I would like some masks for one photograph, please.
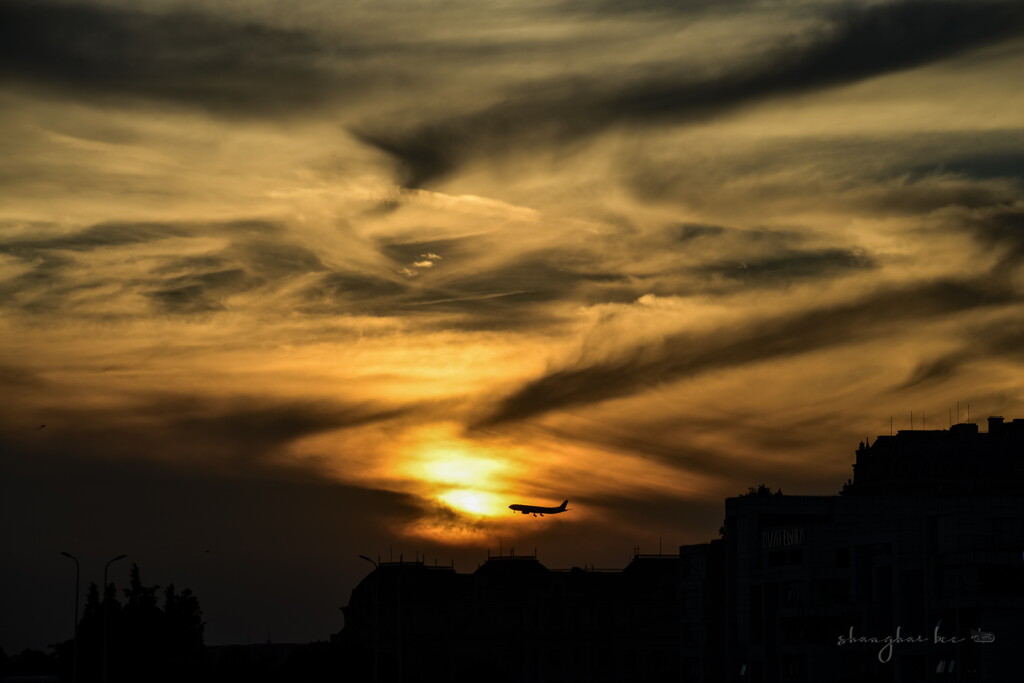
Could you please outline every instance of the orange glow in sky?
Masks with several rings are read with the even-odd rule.
[[[1019,1],[577,2],[338,0],[215,2],[200,0],[0,1],[0,128],[0,466],[11,453],[55,473],[83,471],[82,491],[146,468],[247,493],[256,481],[328,491],[331,503],[306,513],[266,502],[283,529],[320,530],[312,515],[332,518],[332,536],[366,554],[390,544],[461,545],[455,555],[525,538],[572,552],[594,538],[593,561],[610,546],[708,540],[721,525],[722,499],[761,484],[793,494],[834,494],[849,476],[853,449],[863,438],[909,427],[909,412],[926,413],[929,428],[970,402],[972,415],[1024,415],[1024,87],[1024,24]],[[510,514],[508,504],[557,505],[568,497],[572,511],[543,518]],[[48,553],[78,532],[54,523],[34,541]],[[172,538],[175,517],[161,509],[139,519]],[[210,538],[235,538],[227,516],[210,515]],[[0,480],[26,496],[17,466]],[[304,548],[325,548],[322,537],[308,536]]]
[[[458,437],[455,433],[456,425],[443,423],[416,430],[395,465],[395,475],[406,477],[426,499],[449,510],[465,523],[473,525],[474,532],[471,536],[487,535],[487,521],[503,515],[513,494],[512,469],[507,453]],[[453,526],[450,520],[440,527],[434,525],[434,536],[444,536],[442,529],[449,529]],[[464,526],[456,536],[461,537],[467,534]]]

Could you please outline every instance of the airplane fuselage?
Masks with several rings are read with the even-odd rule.
[[[555,514],[563,512],[567,510],[568,499],[559,506],[555,507],[547,507],[522,504],[513,504],[508,506],[514,513],[519,512],[523,514],[530,514],[543,516],[545,514]]]

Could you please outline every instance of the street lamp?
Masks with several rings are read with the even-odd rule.
[[[108,607],[106,597],[108,582],[107,576],[109,567],[112,563],[127,557],[125,553],[113,558],[107,562],[104,568],[103,591],[103,641],[102,664],[102,674],[101,679],[103,683],[107,683],[107,662],[108,640],[107,634],[108,622]]]
[[[379,632],[380,628],[379,617],[380,610],[379,597],[379,588],[380,576],[374,577],[374,637],[373,682],[377,683],[379,680],[378,662],[379,658]],[[379,567],[378,563],[364,555],[357,556],[367,561],[373,565],[376,571]]]
[[[74,620],[73,670],[72,673],[72,679],[73,683],[77,683],[79,638],[78,634],[79,614],[80,564],[76,557],[65,551],[63,551],[59,554],[73,560],[76,566],[75,595]]]

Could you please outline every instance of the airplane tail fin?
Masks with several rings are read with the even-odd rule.
[[[559,509],[561,510],[565,510],[569,501],[566,498],[561,504]]]

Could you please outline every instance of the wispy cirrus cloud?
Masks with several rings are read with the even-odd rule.
[[[402,169],[402,183],[417,188],[448,175],[460,165],[484,156],[504,155],[522,148],[552,144],[567,145],[619,125],[634,126],[684,124],[710,119],[763,99],[816,91],[919,66],[1021,35],[1024,30],[1024,10],[1010,2],[969,3],[938,1],[881,3],[836,13],[820,30],[801,35],[758,56],[742,67],[703,79],[691,79],[665,66],[650,66],[618,82],[607,79],[547,83],[532,89],[528,97],[511,98],[487,109],[396,130],[367,125],[356,129],[359,138],[394,157]],[[665,70],[671,75],[650,75]]]
[[[500,401],[497,409],[478,423],[477,427],[487,427],[530,418],[551,411],[589,404],[627,395],[653,383],[671,381],[706,372],[788,357],[838,345],[850,344],[883,335],[912,321],[951,315],[976,308],[1020,302],[1019,294],[1001,283],[980,279],[971,281],[942,281],[883,289],[851,302],[820,309],[813,309],[777,319],[754,321],[735,330],[721,329],[711,335],[703,336],[682,332],[649,344],[636,345],[605,361],[572,365],[552,371],[528,383]]]

